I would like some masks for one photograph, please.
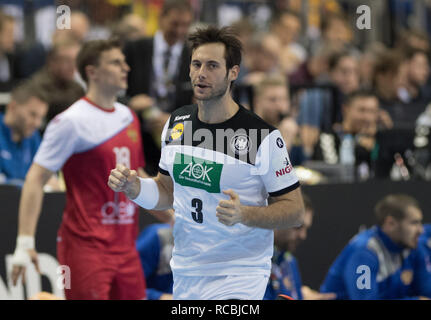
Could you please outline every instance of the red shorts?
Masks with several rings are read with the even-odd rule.
[[[67,240],[63,237],[57,244],[57,255],[59,263],[70,267],[70,289],[65,288],[65,295],[67,300],[134,300],[146,298],[146,285],[143,270],[137,250],[133,248],[129,251],[125,253],[111,253],[101,252],[100,249],[84,246],[82,241],[76,241],[76,238]]]

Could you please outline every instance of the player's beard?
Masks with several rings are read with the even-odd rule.
[[[198,98],[200,97],[196,97],[196,100],[202,101],[206,101],[217,100],[224,96],[226,93],[229,87],[229,84],[228,78],[227,74],[220,88],[214,88],[214,91],[208,95],[209,96]]]

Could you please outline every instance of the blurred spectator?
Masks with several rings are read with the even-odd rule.
[[[357,52],[353,45],[353,33],[348,21],[346,17],[341,13],[330,13],[322,17],[321,24],[321,38],[318,42],[313,45],[312,50],[313,51],[323,44],[329,45],[333,48],[337,50],[352,50]]]
[[[72,11],[71,14],[70,20],[71,24],[71,28],[70,31],[73,35],[78,41],[83,42],[87,40],[87,36],[90,30],[91,25],[90,21],[88,17],[85,13],[78,11]]]
[[[423,281],[418,275],[421,267],[417,262],[417,253],[414,249],[418,247],[418,238],[423,231],[422,222],[422,212],[416,200],[408,195],[398,194],[393,194],[385,197],[377,203],[375,210],[378,225],[359,233],[353,238],[336,259],[328,273],[321,288],[321,292],[335,292],[338,299],[415,299],[419,298],[428,299],[421,297],[430,293],[430,288],[425,288]]]
[[[137,14],[128,14],[121,18],[121,19],[113,28],[112,36],[117,38],[125,44],[126,42],[138,40],[146,36],[146,24],[143,18]]]
[[[140,233],[136,241],[136,245],[144,272],[146,281],[147,296],[148,300],[172,300],[173,280],[172,271],[170,265],[170,261],[172,257],[172,251],[174,245],[172,231],[172,226],[168,224],[162,224],[156,223],[148,226]]]
[[[244,55],[244,61],[241,67],[243,76],[241,80],[243,84],[255,85],[261,81],[267,76],[276,73],[280,73],[280,62],[279,53],[281,49],[280,41],[275,37],[267,33],[259,33],[254,35],[246,46],[247,50]]]
[[[283,75],[274,75],[266,77],[254,87],[254,112],[266,122],[279,129],[285,141],[287,149],[288,149],[291,162],[294,166],[302,163],[305,159],[303,152],[298,140],[298,126],[291,112],[289,97],[289,88],[288,83]]]
[[[426,52],[422,50],[413,48],[407,48],[405,51],[405,59],[403,63],[404,67],[405,75],[404,79],[405,81],[399,89],[398,94],[399,98],[406,104],[423,102],[426,103],[431,100],[429,92],[426,92],[424,87],[426,84],[430,74],[430,69],[428,56]],[[414,115],[416,120],[418,115]]]
[[[415,130],[414,147],[414,155],[412,164],[414,175],[419,178],[426,180],[431,181],[431,104],[428,104],[427,108],[419,117],[417,121]]]
[[[329,58],[337,51],[329,45],[323,45],[316,49],[312,54],[305,62],[300,65],[296,71],[289,75],[289,81],[292,86],[304,86],[317,84],[321,83],[325,83],[329,82]]]
[[[430,41],[429,37],[426,32],[416,29],[406,29],[401,32],[399,36],[396,44],[396,48],[401,48],[408,47],[413,48],[427,52],[429,52],[431,48],[430,45]]]
[[[280,42],[281,46],[280,57],[280,61],[283,72],[287,75],[297,70],[297,69],[307,58],[307,53],[303,46],[297,42],[302,30],[301,17],[297,13],[287,10],[276,12],[271,25],[271,32]]]
[[[160,29],[153,38],[146,38],[126,44],[125,51],[127,61],[131,69],[129,76],[129,84],[128,95],[134,98],[130,101],[130,106],[136,110],[140,111],[152,105],[152,103],[140,103],[140,96],[136,97],[134,96],[143,94],[150,96],[154,99],[154,103],[160,110],[169,112],[180,106],[185,104],[178,95],[184,82],[189,82],[188,74],[189,60],[189,54],[187,46],[185,44],[186,37],[193,18],[193,12],[188,0],[168,0],[164,2],[160,18]]]
[[[419,280],[419,285],[421,285],[420,289],[426,297],[431,297],[431,224],[423,224],[424,231],[419,238],[418,249],[418,263],[420,267],[418,276]]]
[[[0,183],[12,183],[20,185],[24,182],[25,177],[41,141],[41,137],[38,131],[48,110],[48,105],[44,90],[37,84],[33,81],[26,81],[15,88],[12,92],[10,101],[6,107],[5,113],[0,115]]]
[[[359,62],[360,82],[362,87],[368,89],[373,89],[373,77],[375,65],[377,62],[378,56],[382,54],[387,49],[381,42],[375,42],[368,45],[361,56]]]
[[[5,14],[0,11],[0,92],[6,92],[11,90],[14,86],[17,80],[17,64],[16,57],[14,53],[15,49],[14,38],[14,33],[15,21],[13,17]]]
[[[302,281],[299,268],[296,259],[293,255],[300,243],[307,239],[307,230],[311,227],[314,213],[311,201],[305,194],[303,194],[305,209],[304,222],[301,227],[285,229],[276,229],[274,232],[274,253],[272,261],[272,268],[270,277],[264,297],[264,300],[275,300],[280,294],[285,295],[297,300],[324,300],[335,299],[335,295],[331,293],[322,294],[302,285]]]
[[[343,104],[343,119],[340,125],[336,125],[333,130],[321,133],[313,155],[313,160],[321,160],[329,164],[335,164],[339,163],[346,164],[355,165],[357,169],[355,172],[360,180],[364,180],[370,178],[373,173],[373,162],[377,157],[376,137],[379,111],[379,103],[377,97],[371,91],[360,90],[350,94]]]
[[[47,118],[47,123],[58,114],[65,110],[76,101],[85,95],[84,88],[75,81],[76,73],[76,59],[81,46],[78,42],[71,38],[66,38],[61,41],[57,41],[50,50],[47,56],[47,63],[43,69],[36,73],[33,77],[34,81],[38,82],[44,89],[47,93],[47,100],[49,107]]]
[[[380,106],[387,113],[383,113],[381,119],[384,127],[392,127],[396,129],[408,129],[413,130],[416,121],[420,113],[424,111],[425,107],[423,102],[419,101],[408,101],[415,90],[419,94],[418,82],[423,81],[419,79],[424,75],[420,75],[424,70],[427,75],[430,72],[425,69],[418,72],[409,69],[414,68],[417,61],[406,58],[402,52],[391,49],[380,55],[374,69],[373,81],[375,89],[380,101]],[[426,60],[423,64],[419,61],[421,68],[426,68]],[[404,103],[400,98],[400,92],[402,97],[408,103]],[[410,94],[408,90],[412,90]]]
[[[127,94],[131,99],[128,105],[140,114],[141,118],[144,118],[143,127],[143,138],[145,146],[144,150],[147,163],[148,173],[156,175],[160,156],[160,133],[171,112],[178,107],[191,103],[192,96],[189,75],[190,52],[185,42],[188,30],[193,18],[192,8],[187,0],[168,0],[164,2],[160,17],[160,28],[153,38],[145,38],[125,44],[125,52],[126,60],[131,69],[128,75],[128,89]]]
[[[348,51],[341,51],[333,54],[329,59],[328,65],[329,67],[329,83],[325,84],[327,88],[315,88],[309,89],[302,93],[299,99],[299,103],[300,109],[298,118],[298,122],[300,126],[301,141],[303,142],[304,150],[308,157],[312,155],[316,143],[319,137],[320,131],[325,131],[332,130],[333,123],[340,123],[342,120],[342,115],[341,106],[345,97],[359,88],[359,77],[358,60],[354,54]]]

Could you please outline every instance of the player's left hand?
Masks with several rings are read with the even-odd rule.
[[[230,196],[230,200],[220,200],[218,205],[216,209],[216,215],[219,221],[225,225],[229,226],[233,226],[237,223],[242,222],[243,215],[242,214],[240,200],[238,195],[233,190],[230,189],[221,191],[225,194]]]

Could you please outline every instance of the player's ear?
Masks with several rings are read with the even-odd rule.
[[[85,68],[85,72],[87,76],[87,79],[90,80],[90,79],[94,78],[94,77],[96,73],[96,67],[92,65],[87,65]]]
[[[229,80],[232,81],[236,80],[237,79],[239,74],[240,68],[238,65],[236,65],[232,67],[229,71]]]

